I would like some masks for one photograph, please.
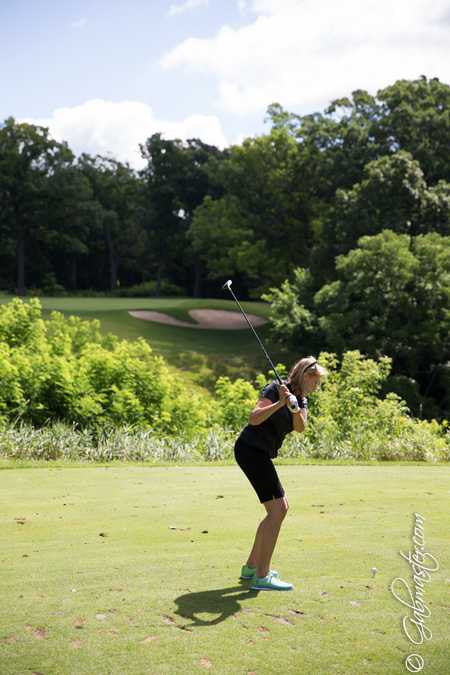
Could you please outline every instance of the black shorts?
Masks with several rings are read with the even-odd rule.
[[[278,476],[274,465],[269,455],[264,451],[239,439],[235,443],[235,457],[238,464],[249,480],[256,492],[261,503],[272,500],[274,498],[280,498],[284,497],[285,493]]]

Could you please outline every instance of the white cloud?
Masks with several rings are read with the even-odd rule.
[[[237,0],[237,4],[239,12],[243,15],[246,9],[246,4],[245,0]]]
[[[275,14],[282,10],[290,8],[294,8],[300,4],[298,0],[253,0],[252,5],[252,10],[259,14]],[[305,0],[300,3],[305,5]]]
[[[372,93],[400,79],[414,79],[424,75],[450,82],[448,0],[300,0],[253,0],[251,8],[257,15],[253,24],[237,29],[224,26],[210,39],[189,38],[166,54],[159,63],[166,69],[182,67],[215,75],[217,86],[217,105],[238,115],[265,110],[270,103],[278,102],[288,109],[307,111],[322,109],[332,99],[347,95],[357,88],[367,89]]]
[[[72,23],[72,27],[77,28],[84,26],[86,23],[86,19],[84,18]]]
[[[209,4],[209,0],[187,0],[184,4],[180,5],[171,5],[169,12],[166,16],[170,18],[171,17],[178,15],[186,10],[193,9],[201,5]]]
[[[17,121],[48,127],[53,138],[60,142],[65,140],[76,156],[84,152],[93,155],[111,153],[113,157],[123,162],[128,161],[134,168],[139,169],[145,167],[145,161],[140,157],[139,143],[144,143],[153,133],[162,132],[165,138],[186,140],[190,138],[200,138],[203,142],[223,148],[229,145],[222,131],[220,121],[215,115],[194,114],[179,122],[171,122],[157,119],[150,108],[141,102],[125,102],[117,103],[96,99],[72,108],[60,108],[54,111],[52,118],[44,119],[22,119]]]
[[[242,145],[245,139],[249,137],[249,134],[239,133],[236,138],[233,144],[233,145],[240,146]]]

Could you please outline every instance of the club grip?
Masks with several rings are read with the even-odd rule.
[[[298,402],[296,396],[291,394],[289,397],[288,409],[293,413],[297,413],[299,410]]]

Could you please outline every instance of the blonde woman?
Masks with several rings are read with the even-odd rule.
[[[281,526],[289,507],[287,499],[272,460],[277,454],[287,434],[293,431],[301,433],[305,430],[307,421],[307,397],[317,386],[327,372],[314,357],[310,356],[299,360],[291,370],[286,381],[281,385],[275,380],[266,385],[262,391],[257,404],[250,414],[249,421],[243,428],[235,445],[235,459],[249,480],[266,510],[266,515],[258,527],[253,547],[249,557],[241,572],[241,578],[252,579],[252,590],[291,590],[294,585],[280,580],[277,571],[270,571],[270,563]],[[293,393],[299,406],[297,412],[291,412],[286,404]]]

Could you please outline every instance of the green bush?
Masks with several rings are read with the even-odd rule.
[[[39,301],[33,298],[28,305],[15,298],[11,303],[0,307],[0,411],[11,423],[17,416],[39,427],[48,419],[74,422],[82,426],[133,424],[142,428],[151,428],[162,433],[193,433],[209,426],[209,404],[203,395],[187,393],[179,380],[171,374],[162,358],[153,356],[150,346],[141,338],[135,342],[121,341],[111,335],[100,337],[98,321],[87,322],[75,317],[65,318],[55,311],[47,325],[42,321]]]
[[[218,378],[215,388],[215,392],[217,401],[214,420],[220,423],[223,427],[238,430],[247,422],[251,411],[256,404],[257,394],[252,384],[240,378],[233,382],[226,376]]]
[[[383,400],[376,396],[389,375],[391,359],[383,357],[376,361],[365,358],[356,350],[345,353],[339,371],[335,354],[322,353],[319,358],[320,363],[327,367],[329,374],[322,387],[309,396],[308,426],[300,441],[294,439],[290,441],[302,448],[299,454],[323,458],[342,458],[362,460],[397,460],[432,461],[438,459],[450,460],[450,436],[447,431],[447,425],[413,419],[404,402],[395,393],[388,393]]]
[[[253,384],[241,379],[232,382],[227,376],[217,379],[214,399],[207,399],[203,393],[188,391],[179,378],[171,373],[162,358],[154,356],[149,345],[141,339],[131,343],[111,335],[101,336],[98,321],[86,321],[54,312],[47,323],[42,320],[39,301],[33,298],[28,305],[17,299],[0,307],[0,441],[0,452],[2,457],[41,458],[176,460],[226,459],[232,456],[234,441],[256,403],[260,391],[267,381],[262,373]],[[365,358],[357,350],[344,353],[340,367],[334,354],[322,353],[318,359],[328,370],[328,376],[321,387],[310,395],[307,428],[302,435],[293,433],[288,436],[280,453],[281,457],[311,457],[328,459],[432,461],[438,459],[450,460],[450,437],[448,425],[414,419],[399,396],[391,392],[381,399],[379,393],[390,372],[390,358],[384,357],[377,361]],[[286,369],[279,364],[276,369],[284,376]]]
[[[120,289],[120,295],[123,297],[134,297],[138,298],[145,297],[154,297],[156,292],[156,281],[151,281]],[[161,284],[161,296],[169,297],[186,295],[185,291],[180,287],[171,283],[163,281]]]

